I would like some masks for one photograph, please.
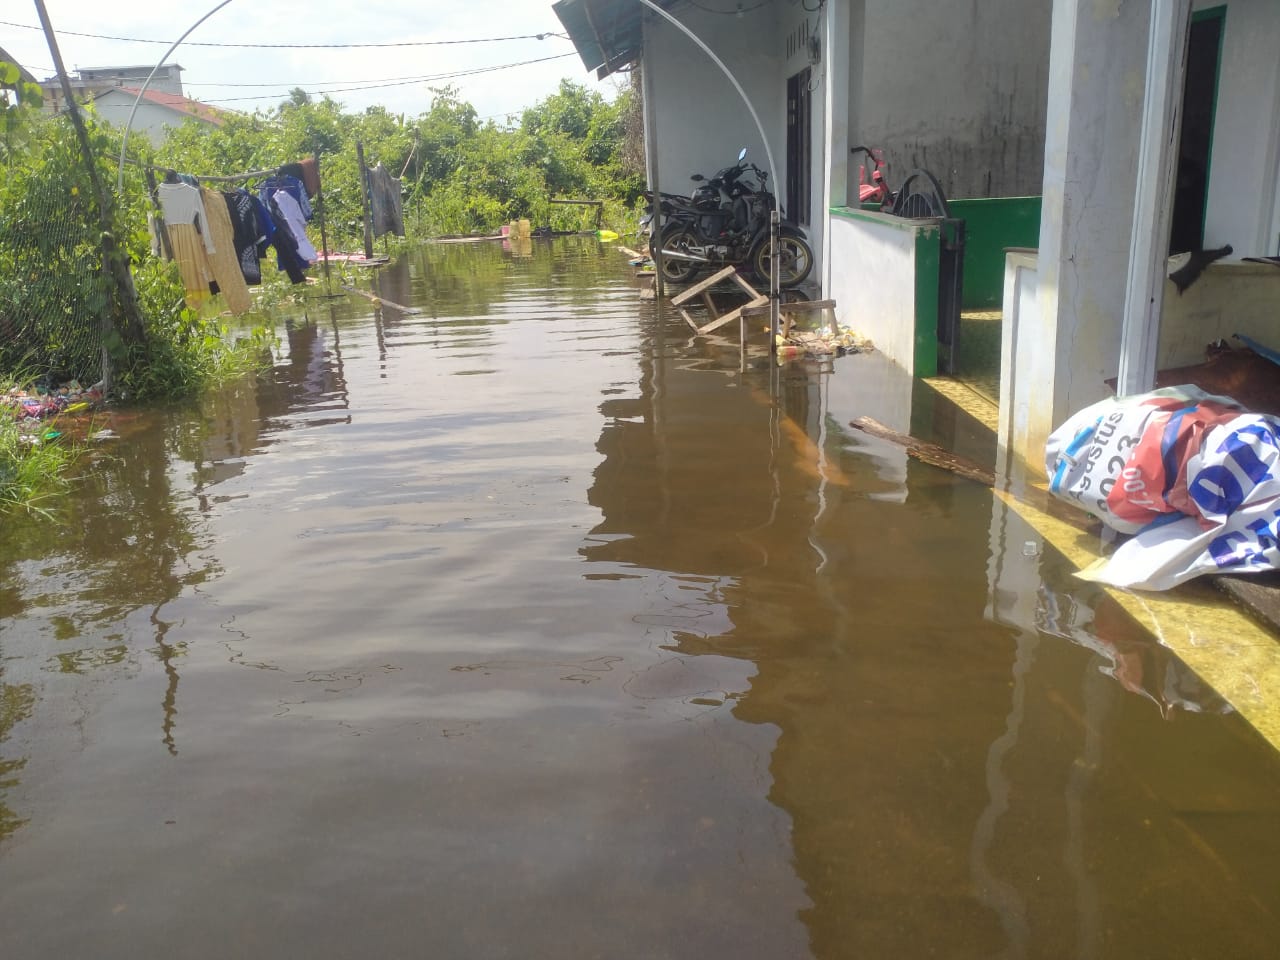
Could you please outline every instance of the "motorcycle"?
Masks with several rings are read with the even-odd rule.
[[[697,173],[691,178],[697,185],[689,198],[663,193],[656,198],[663,217],[658,238],[650,237],[650,248],[660,248],[663,280],[674,283],[687,283],[702,270],[730,265],[747,265],[759,278],[768,279],[771,265],[770,215],[777,202],[767,187],[768,173],[746,161],[746,148],[741,149],[736,162],[708,179]],[[780,288],[792,287],[806,280],[813,267],[813,253],[801,228],[792,221],[784,220],[779,225]],[[652,191],[647,193],[651,218],[655,200]]]

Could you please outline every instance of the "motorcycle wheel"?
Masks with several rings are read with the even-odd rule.
[[[812,270],[813,264],[813,252],[805,240],[797,236],[783,235],[779,237],[780,255],[780,269],[779,286],[783,288],[794,286],[804,281]],[[752,260],[752,268],[759,277],[766,278],[770,277],[771,246],[769,240],[766,239],[758,245]]]
[[[662,273],[664,281],[681,284],[686,283],[699,272],[701,265],[696,262],[666,257],[662,257]],[[664,229],[659,239],[662,250],[686,251],[691,246],[696,244],[696,239],[693,233],[686,228]],[[654,243],[651,239],[651,250]]]

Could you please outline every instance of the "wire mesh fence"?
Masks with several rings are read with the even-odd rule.
[[[84,176],[73,176],[81,165],[69,122],[48,120],[25,145],[21,159],[14,158],[0,193],[0,369],[69,378],[95,376],[101,366],[102,312],[110,296],[99,237],[95,235],[98,218],[91,190],[83,189]]]

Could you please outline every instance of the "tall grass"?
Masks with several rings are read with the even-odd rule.
[[[25,430],[6,411],[0,410],[0,515],[24,511],[48,517],[52,515],[52,507],[68,485],[67,470],[76,453],[76,449],[61,442],[51,442],[40,438],[53,429],[52,422],[42,424],[33,436]]]

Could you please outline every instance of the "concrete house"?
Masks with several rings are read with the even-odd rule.
[[[821,295],[837,300],[837,320],[872,338],[880,351],[916,377],[957,372],[977,330],[999,344],[998,368],[986,392],[999,399],[1001,449],[1032,464],[1040,462],[1046,435],[1071,412],[1110,393],[1106,380],[1118,377],[1123,393],[1148,389],[1156,369],[1201,360],[1206,342],[1240,331],[1280,347],[1280,268],[1243,259],[1280,255],[1280,5],[1266,0],[988,0],[980,5],[903,0],[773,0],[756,2],[657,0],[661,8],[706,43],[731,70],[760,118],[776,167],[771,181],[787,214],[805,227],[814,248]],[[651,173],[666,191],[688,190],[690,174],[725,167],[742,147],[763,167],[767,154],[749,112],[721,69],[676,26],[634,0],[562,0],[552,5],[589,69],[603,76],[641,64]],[[851,146],[883,149],[895,188],[917,167],[933,174],[947,202],[925,216],[893,217],[858,203],[859,170]],[[1233,250],[1181,296],[1166,290],[1171,236],[1178,251],[1231,245]],[[959,323],[964,311],[988,310],[986,324]]]
[[[139,90],[129,87],[113,87],[95,95],[92,100],[93,108],[101,119],[123,129],[133,113],[132,132],[145,135],[157,146],[162,142],[168,129],[179,127],[191,120],[213,127],[220,126],[224,121],[224,113],[219,109],[184,96],[149,89],[144,93],[135,113],[134,106]]]
[[[785,212],[806,230],[814,250],[822,293],[839,301],[838,319],[873,339],[879,348],[910,372],[928,376],[938,370],[938,278],[916,290],[917,257],[943,270],[944,227],[862,210],[858,201],[859,167],[849,148],[860,145],[883,150],[894,188],[917,167],[935,174],[947,199],[962,206],[970,224],[964,266],[968,300],[991,307],[1000,301],[1003,246],[1035,244],[1043,153],[1051,0],[995,0],[976,5],[941,4],[924,0],[773,0],[762,4],[662,2],[662,6],[712,48],[735,75],[761,120],[776,166],[771,182]],[[601,75],[641,63],[651,167],[667,192],[688,190],[690,174],[724,167],[745,144],[749,157],[766,167],[768,154],[745,105],[719,67],[677,27],[632,0],[563,0],[553,5],[587,65]]]
[[[68,80],[77,101],[83,103],[108,90],[119,87],[141,88],[154,68],[154,64],[82,68],[68,74]],[[183,96],[181,77],[182,67],[177,64],[163,64],[156,73],[147,89],[178,96]],[[47,79],[40,84],[44,92],[45,108],[48,112],[57,113],[64,109],[61,77],[55,76]]]

